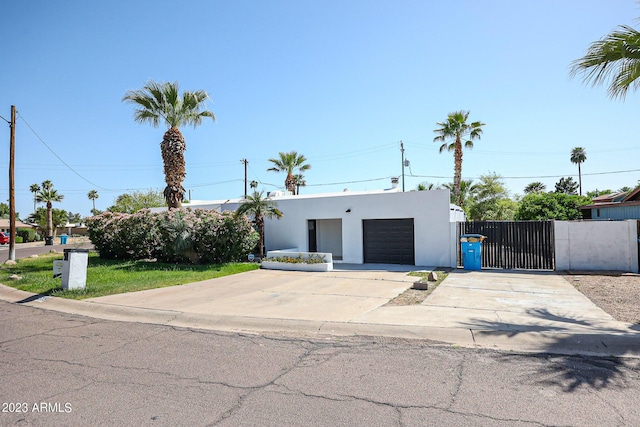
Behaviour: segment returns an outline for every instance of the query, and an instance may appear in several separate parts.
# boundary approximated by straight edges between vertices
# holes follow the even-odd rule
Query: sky
[[[89,190],[98,190],[97,209],[106,210],[120,193],[163,189],[165,185],[159,144],[166,129],[133,121],[133,106],[121,101],[127,90],[138,89],[150,80],[178,82],[182,90],[206,90],[211,98],[205,106],[218,117],[195,128],[181,128],[187,142],[185,187],[193,200],[223,200],[240,197],[244,194],[244,159],[248,159],[248,179],[260,182],[258,189],[273,191],[284,188],[284,174],[269,172],[269,159],[294,149],[305,156],[312,168],[304,174],[308,185],[300,190],[305,194],[390,188],[390,177],[402,175],[401,140],[410,166],[405,168],[405,191],[413,190],[421,182],[440,184],[453,181],[453,153],[439,153],[434,131],[451,111],[470,110],[469,120],[485,122],[483,137],[463,154],[462,179],[478,179],[482,174],[498,173],[514,197],[529,183],[540,180],[551,191],[560,177],[577,176],[577,167],[570,162],[570,150],[578,145],[585,148],[588,158],[582,166],[584,191],[634,187],[640,178],[638,131],[639,92],[629,92],[625,100],[610,100],[605,86],[593,86],[569,75],[570,63],[584,54],[589,45],[620,25],[636,26],[640,5],[632,0],[541,0],[531,1],[487,0],[347,0],[129,1],[37,0],[4,2],[0,30],[0,117],[10,119],[11,104],[17,107],[15,175],[16,209],[22,219],[34,211],[30,185],[50,179],[65,199],[53,207],[84,215],[90,215]],[[0,201],[8,201],[9,125],[0,134],[0,168],[6,172],[0,182]]]

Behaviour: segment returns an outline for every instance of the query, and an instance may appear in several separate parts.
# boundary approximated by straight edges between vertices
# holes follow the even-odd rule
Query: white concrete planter
[[[269,269],[296,271],[313,271],[318,272],[333,271],[333,262],[331,253],[323,253],[301,252],[294,249],[270,251],[267,252],[267,258],[264,258],[261,263],[262,268]],[[301,257],[305,259],[311,256],[323,256],[325,262],[321,263],[304,263],[300,262],[296,263],[279,262],[275,261],[270,261],[269,258],[283,256],[296,258]]]
[[[333,270],[333,263],[316,263],[312,264],[300,263],[296,263],[276,262],[263,260],[261,263],[262,268],[267,269],[281,270],[296,271],[303,271],[324,272]]]

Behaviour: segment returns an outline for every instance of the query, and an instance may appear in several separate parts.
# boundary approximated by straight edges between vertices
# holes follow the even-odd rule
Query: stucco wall
[[[630,272],[638,272],[638,241],[636,220],[625,221],[555,221],[554,225],[556,266],[556,270],[616,270]]]
[[[271,250],[294,247],[304,250],[308,250],[308,236],[307,219],[342,219],[342,256],[345,263],[363,263],[363,239],[362,220],[370,219],[414,218],[415,256],[415,264],[421,266],[450,266],[456,262],[451,259],[450,211],[449,190],[436,190],[431,191],[371,193],[365,194],[338,193],[321,197],[300,195],[273,199],[284,214],[280,220],[272,219],[267,220],[265,226],[265,241],[267,249]]]

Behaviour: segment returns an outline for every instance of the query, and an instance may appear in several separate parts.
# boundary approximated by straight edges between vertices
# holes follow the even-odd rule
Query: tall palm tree
[[[572,149],[570,158],[571,162],[578,165],[579,177],[579,195],[582,195],[581,166],[581,162],[582,164],[587,158],[585,149],[582,147],[576,147]]]
[[[169,82],[157,83],[151,79],[141,90],[128,90],[121,100],[138,106],[134,112],[134,120],[141,123],[148,123],[157,128],[163,121],[168,127],[160,144],[164,167],[165,181],[167,185],[163,193],[169,208],[180,208],[186,192],[182,184],[186,175],[184,153],[186,149],[186,142],[178,127],[185,125],[191,125],[195,127],[201,124],[204,118],[210,118],[215,122],[215,116],[213,112],[202,109],[209,96],[205,90],[189,91],[184,91],[180,97],[178,82],[171,83]]]
[[[635,90],[640,86],[638,79],[640,75],[640,32],[628,26],[619,26],[618,28],[598,41],[591,43],[583,57],[572,62],[570,71],[571,77],[582,73],[584,82],[591,82],[594,86],[609,81],[608,93],[611,98],[619,98],[624,99],[630,86]]]
[[[30,193],[31,191],[34,195],[34,214],[36,210],[36,206],[37,202],[36,197],[37,193],[41,190],[41,188],[37,183],[30,185]]]
[[[546,190],[546,186],[544,183],[535,181],[529,184],[524,188],[524,193],[527,194],[536,193],[541,193],[545,191]]]
[[[92,190],[88,192],[87,196],[93,203],[93,207],[92,212],[95,211],[95,200],[99,198],[99,194],[98,194],[97,190]]]
[[[438,135],[434,138],[434,142],[443,142],[439,150],[441,154],[445,150],[454,152],[454,199],[456,204],[461,204],[460,193],[461,195],[461,177],[463,150],[463,139],[465,139],[464,143],[464,147],[469,149],[473,147],[473,140],[479,140],[482,134],[484,123],[478,121],[470,123],[466,123],[470,113],[469,111],[458,111],[449,114],[445,122],[437,122],[438,128],[433,131]]]
[[[46,235],[49,239],[53,239],[53,229],[52,206],[52,202],[60,202],[63,200],[64,196],[58,193],[53,187],[53,183],[49,180],[46,180],[42,183],[41,188],[36,194],[36,201],[40,203],[46,203],[47,215],[47,222]]]
[[[264,224],[265,218],[281,218],[283,215],[281,211],[277,208],[277,204],[269,198],[263,198],[263,191],[258,192],[254,190],[254,193],[245,197],[242,203],[236,211],[237,216],[238,215],[246,214],[254,217],[254,220],[259,233],[259,253],[260,257],[264,256]]]
[[[296,195],[296,180],[294,175],[294,171],[303,172],[311,168],[311,165],[305,163],[307,160],[304,155],[298,154],[295,150],[288,153],[280,152],[279,154],[279,158],[270,158],[269,161],[273,163],[274,166],[268,169],[268,171],[281,172],[286,172],[287,174],[285,181],[285,188],[293,194]]]

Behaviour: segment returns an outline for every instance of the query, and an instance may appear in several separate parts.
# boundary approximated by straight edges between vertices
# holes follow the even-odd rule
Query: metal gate
[[[553,221],[474,221],[474,222],[457,222],[457,242],[461,234],[482,234],[488,238],[482,243],[482,268],[521,269],[555,270],[554,229]],[[463,260],[459,243],[457,243],[457,265],[462,266]]]

